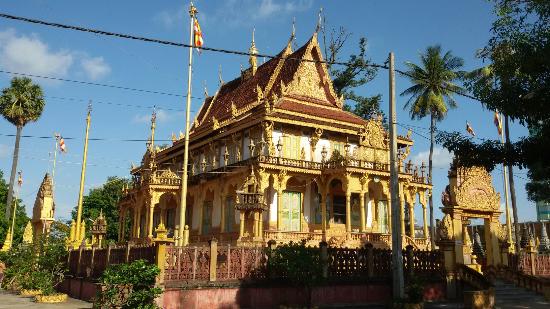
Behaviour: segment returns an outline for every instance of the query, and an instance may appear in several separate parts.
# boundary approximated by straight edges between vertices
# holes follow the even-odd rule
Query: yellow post
[[[186,202],[187,193],[188,165],[189,132],[190,111],[191,97],[191,88],[192,66],[192,49],[193,48],[189,47],[188,81],[187,95],[186,102],[186,119],[185,126],[184,151],[183,171],[182,176],[182,181],[180,199],[180,207],[179,226],[181,227],[185,226]],[[197,12],[196,8],[191,4],[189,12],[190,16],[190,32],[189,45],[193,45],[193,33],[195,16]],[[180,243],[184,236],[183,233],[184,229],[179,228],[179,234],[180,232],[179,239]]]
[[[426,238],[427,239],[429,234],[428,230],[427,219],[427,212],[426,205],[422,204],[423,212],[423,224],[424,238]]]
[[[277,189],[277,230],[280,231],[282,230],[282,207],[283,199],[282,194],[283,196],[283,191],[280,187],[278,191]]]
[[[351,208],[350,203],[351,197],[351,193],[352,192],[348,191],[346,193],[346,223],[345,221],[346,227],[346,233],[348,234],[348,238],[351,231]]]
[[[364,202],[365,198],[365,192],[361,192],[360,195],[360,224],[361,224],[360,228],[360,232],[364,232],[365,231],[366,223],[365,204]]]
[[[85,140],[83,157],[81,173],[79,193],[77,209],[76,231],[76,235],[81,235],[82,210],[82,206],[84,186],[86,169],[88,142],[89,131],[91,116],[91,101],[88,106],[88,110],[86,119],[86,123]]]
[[[412,204],[409,204],[409,221],[410,234],[411,238],[415,239],[415,231],[414,208],[414,204],[410,203]]]
[[[505,214],[506,218],[507,236],[507,241],[511,244],[513,243],[512,239],[512,235],[511,220],[508,199],[509,191],[508,184],[507,169],[505,165],[504,164],[502,165],[503,171],[503,179],[505,195]],[[505,144],[504,135],[505,134],[499,134],[501,138],[501,142],[503,145]],[[515,252],[515,245],[511,245],[508,249],[512,252]],[[502,119],[502,115],[500,115],[500,119]]]

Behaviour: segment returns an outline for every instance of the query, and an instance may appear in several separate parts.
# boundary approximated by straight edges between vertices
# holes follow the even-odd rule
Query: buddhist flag
[[[200,49],[203,45],[203,41],[202,32],[200,26],[196,17],[194,19],[193,40],[194,43],[193,43],[199,53],[201,52],[201,49]]]
[[[469,123],[470,122],[466,122],[466,131],[470,134],[475,137],[476,135],[473,129]]]
[[[501,120],[497,109],[494,113],[494,123],[497,128],[499,136],[500,135],[502,135],[502,125]]]
[[[22,171],[19,171],[18,174],[18,186],[21,187],[23,183],[22,175]]]
[[[64,139],[62,136],[59,136],[59,147],[62,153],[66,153],[67,151]]]

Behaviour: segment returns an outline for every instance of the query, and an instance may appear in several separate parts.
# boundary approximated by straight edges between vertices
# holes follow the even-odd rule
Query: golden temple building
[[[186,212],[180,215],[181,176],[185,138],[173,136],[173,145],[163,149],[154,146],[155,119],[152,120],[152,135],[140,166],[131,170],[133,184],[125,190],[119,205],[120,217],[119,240],[148,241],[156,236],[155,228],[161,224],[168,230],[168,237],[174,237],[176,229],[183,228],[191,243],[208,241],[212,238],[223,241],[257,245],[273,240],[279,242],[303,240],[317,246],[321,240],[347,246],[358,246],[367,241],[381,247],[390,247],[391,213],[389,182],[389,135],[383,125],[381,115],[365,120],[343,109],[343,99],[335,91],[315,33],[301,48],[292,51],[293,34],[283,50],[274,58],[260,65],[256,58],[257,50],[253,40],[250,48],[249,67],[236,78],[221,85],[215,94],[206,98],[190,129],[189,148],[189,177]],[[405,245],[410,244],[423,249],[429,248],[426,201],[432,187],[424,166],[413,166],[407,159],[413,144],[409,134],[398,137],[400,201],[402,216],[401,229]],[[415,222],[422,219],[424,226],[416,230]],[[184,216],[185,227],[179,227],[180,216]],[[423,218],[414,218],[416,208]]]

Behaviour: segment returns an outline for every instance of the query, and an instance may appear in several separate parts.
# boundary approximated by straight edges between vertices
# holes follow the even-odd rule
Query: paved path
[[[536,309],[541,308],[550,308],[550,302],[545,300],[543,296],[536,293],[520,287],[516,287],[515,285],[501,281],[497,281],[495,284],[495,308],[498,309],[530,308]]]
[[[20,309],[27,308],[54,309],[77,309],[92,308],[92,304],[87,302],[69,298],[67,302],[58,304],[43,304],[35,303],[31,297],[24,297],[8,292],[4,290],[0,290],[0,308]]]

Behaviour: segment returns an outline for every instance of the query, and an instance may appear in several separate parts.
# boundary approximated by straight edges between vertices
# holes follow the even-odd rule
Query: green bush
[[[322,278],[322,268],[320,258],[320,253],[318,248],[314,248],[306,247],[304,243],[300,243],[290,242],[291,243],[279,245],[268,253],[270,257],[268,260],[268,271],[274,279],[278,278],[283,279],[293,285],[309,287],[320,282]]]
[[[114,307],[147,309],[152,308],[158,308],[154,301],[163,291],[159,288],[155,288],[156,277],[160,274],[160,270],[155,264],[149,264],[144,260],[138,260],[128,264],[121,264],[109,266],[102,275],[100,280],[103,286],[94,304],[94,308],[110,308]]]
[[[41,290],[44,295],[50,295],[55,294],[55,286],[63,280],[66,269],[66,265],[65,261],[67,252],[66,253],[64,239],[55,237],[42,237],[33,244],[19,244],[1,256],[2,260],[6,266],[2,283],[3,288],[16,289]]]

